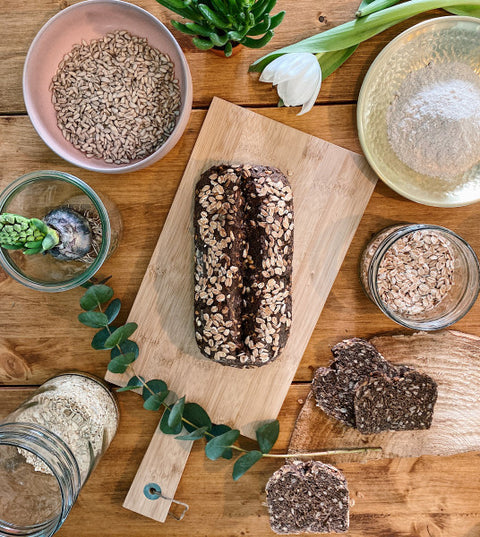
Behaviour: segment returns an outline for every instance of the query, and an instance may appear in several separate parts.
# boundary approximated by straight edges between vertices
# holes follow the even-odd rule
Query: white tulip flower
[[[322,81],[322,74],[320,65],[315,55],[310,53],[288,53],[277,58],[267,65],[260,76],[260,81],[270,83],[277,86],[277,91],[285,106],[298,106],[303,105],[301,111],[298,115],[306,114],[314,105],[320,89]]]

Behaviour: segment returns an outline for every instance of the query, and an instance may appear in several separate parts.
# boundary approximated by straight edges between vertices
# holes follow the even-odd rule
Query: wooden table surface
[[[216,95],[341,146],[360,152],[355,123],[355,105],[361,83],[372,60],[393,37],[414,23],[445,13],[429,13],[401,24],[361,45],[353,57],[337,72],[324,82],[316,107],[308,114],[297,118],[295,109],[276,108],[277,95],[269,85],[257,83],[258,75],[246,73],[248,65],[262,53],[248,49],[232,59],[221,59],[210,53],[197,51],[186,37],[173,31],[186,54],[194,82],[194,109],[183,138],[165,159],[139,172],[112,176],[83,171],[57,157],[38,137],[25,112],[21,84],[23,63],[31,40],[48,19],[73,2],[69,0],[0,0],[2,19],[2,38],[0,42],[0,189],[27,171],[53,169],[70,172],[87,181],[93,188],[107,193],[119,206],[125,223],[123,241],[114,256],[101,268],[101,276],[112,275],[111,284],[123,302],[122,321],[127,316],[156,243],[210,101]],[[201,445],[195,446],[175,497],[191,506],[182,523],[169,518],[164,525],[122,509],[122,502],[158,422],[158,415],[143,410],[137,394],[127,393],[120,395],[121,421],[117,436],[83,491],[59,534],[64,537],[165,535],[174,536],[271,536],[265,504],[264,486],[270,475],[283,463],[279,460],[261,461],[236,484],[230,479],[231,463],[207,461]],[[352,491],[351,528],[349,535],[383,537],[418,536],[427,537],[480,536],[480,475],[478,454],[472,453],[446,458],[425,458],[382,461],[365,464],[365,487]],[[310,341],[280,415],[281,434],[275,450],[284,452],[314,370],[329,361],[329,346],[348,336],[369,337],[377,334],[406,332],[387,319],[363,294],[357,274],[359,256],[368,238],[379,229],[396,222],[422,222],[443,225],[458,232],[480,253],[479,205],[453,209],[426,208],[402,198],[379,181]],[[80,289],[54,295],[30,291],[0,272],[0,416],[7,414],[48,377],[68,369],[79,369],[103,376],[109,355],[89,348],[92,330],[78,324]],[[267,50],[271,50],[351,19],[359,0],[278,0],[278,7],[288,12]],[[480,303],[454,328],[480,335]],[[169,13],[153,0],[135,1],[169,26]],[[394,488],[381,486],[387,473]]]

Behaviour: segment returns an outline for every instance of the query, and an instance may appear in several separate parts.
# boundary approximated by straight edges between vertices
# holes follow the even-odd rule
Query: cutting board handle
[[[189,456],[193,442],[176,440],[175,435],[166,435],[157,428],[137,472],[123,504],[125,508],[163,523],[168,514],[179,483]],[[144,488],[150,484],[156,484],[161,490],[161,496],[146,494]]]

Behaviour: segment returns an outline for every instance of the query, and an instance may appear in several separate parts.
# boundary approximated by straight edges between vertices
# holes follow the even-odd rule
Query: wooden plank
[[[352,19],[360,0],[297,0],[293,3],[286,0],[278,0],[274,13],[284,8],[287,12],[284,21],[277,29],[274,39],[262,50],[246,49],[232,59],[222,59],[209,52],[200,51],[193,46],[190,38],[173,29],[169,21],[173,18],[181,19],[152,0],[136,0],[134,3],[145,9],[160,19],[174,34],[185,53],[191,70],[194,83],[194,107],[207,107],[215,95],[239,104],[252,105],[276,105],[278,98],[276,92],[269,85],[257,82],[258,75],[247,73],[249,65],[264,54]],[[24,60],[31,42],[44,23],[59,11],[77,0],[63,0],[59,2],[52,0],[2,0],[2,38],[0,47],[0,113],[24,112],[25,108],[22,96],[22,73]],[[340,70],[325,81],[318,102],[326,103],[351,101],[357,98],[361,82],[373,59],[390,40],[411,25],[444,12],[431,12],[402,23],[361,45],[355,54]]]
[[[255,439],[255,424],[277,416],[316,322],[375,184],[375,178],[363,157],[275,122],[219,99],[214,99],[201,130],[161,235],[129,317],[140,324],[134,338],[143,350],[135,365],[135,374],[148,378],[161,378],[178,394],[185,394],[203,406],[215,423],[226,423]],[[193,318],[192,234],[193,192],[200,174],[214,164],[223,162],[262,163],[280,168],[291,177],[295,211],[295,239],[293,269],[293,307],[291,332],[286,346],[280,357],[272,364],[251,370],[229,368],[205,359],[196,346]],[[169,490],[173,489],[188,455],[183,452],[159,465],[154,455],[160,450],[169,450],[168,440],[162,435],[155,436],[124,505],[140,513],[143,505],[142,493],[151,473],[162,470],[163,483]],[[133,373],[129,371],[122,376],[107,372],[106,379],[123,386]],[[169,505],[163,501],[154,512],[154,519],[164,522]],[[152,509],[148,506],[146,516],[152,516]]]
[[[87,181],[93,188],[106,192],[118,205],[126,225],[120,247],[99,273],[104,276],[113,275],[111,283],[124,305],[119,321],[124,322],[138,290],[205,115],[204,111],[194,111],[184,136],[168,156],[145,170],[117,176],[98,174],[79,169],[61,160],[39,139],[27,118],[15,116],[0,117],[0,189],[21,175],[37,169],[57,169],[72,173]],[[389,320],[363,293],[358,277],[358,263],[361,252],[372,234],[389,225],[399,222],[421,222],[446,226],[462,236],[480,253],[480,228],[476,225],[478,205],[449,209],[420,206],[399,196],[379,181],[319,319],[294,379],[309,381],[316,366],[327,364],[330,358],[329,347],[348,336],[371,337],[377,333],[392,333],[409,332]],[[0,382],[10,384],[39,384],[60,370],[81,367],[100,376],[105,372],[109,354],[91,350],[89,343],[93,334],[92,329],[80,326],[76,318],[79,312],[75,305],[83,292],[79,289],[55,295],[33,292],[7,278],[0,268],[0,290],[2,298],[0,305]],[[256,112],[351,150],[360,151],[354,125],[355,109],[353,105],[319,106],[306,115],[297,117],[292,109],[256,109]],[[456,329],[480,335],[480,300],[471,311],[455,325]]]
[[[191,507],[182,523],[169,517],[164,525],[121,508],[122,502],[158,422],[158,414],[142,410],[136,394],[120,394],[121,419],[118,434],[88,481],[62,528],[56,533],[60,537],[77,537],[80,531],[82,537],[138,537],[151,534],[173,537],[244,537],[248,535],[258,537],[272,537],[265,502],[264,486],[270,475],[284,463],[282,459],[261,460],[235,484],[231,478],[232,461],[207,461],[201,443],[195,444],[176,497]],[[346,474],[354,504],[351,508],[351,526],[348,537],[467,537],[477,537],[480,524],[478,501],[480,490],[480,467],[477,453],[469,453],[448,457],[427,457],[374,461],[363,464],[339,463],[330,458]],[[282,453],[287,447],[294,420],[310,388],[306,385],[292,385],[280,415],[281,435],[275,450]],[[18,406],[32,390],[3,387],[0,391],[0,418]]]

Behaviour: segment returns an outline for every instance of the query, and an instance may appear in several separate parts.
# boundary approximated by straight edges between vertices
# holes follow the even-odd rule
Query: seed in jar
[[[52,101],[57,117],[57,124],[64,137],[89,158],[98,158],[108,163],[125,164],[152,154],[165,142],[176,126],[181,102],[179,84],[174,75],[174,65],[168,56],[149,45],[146,38],[135,36],[124,30],[119,30],[94,40],[75,45],[60,63],[51,83]]]
[[[384,303],[392,312],[403,315],[417,315],[430,311],[439,305],[451,289],[454,281],[454,258],[450,241],[435,231],[427,230],[418,230],[399,239],[386,253],[380,263],[377,276],[377,284],[379,296]]]

